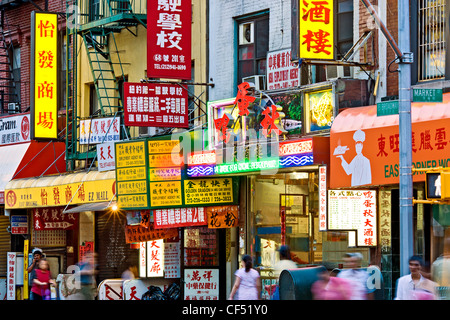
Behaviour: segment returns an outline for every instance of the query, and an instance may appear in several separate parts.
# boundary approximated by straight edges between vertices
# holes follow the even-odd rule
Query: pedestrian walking
[[[362,260],[363,257],[361,253],[357,252],[355,253],[349,253],[345,254],[344,259],[344,264],[346,268],[337,274],[337,277],[351,281],[353,286],[352,291],[352,300],[362,300],[373,299],[374,295],[375,288],[371,289],[368,288],[368,281],[369,275],[367,271],[361,268]]]
[[[436,283],[422,276],[421,271],[423,264],[422,259],[418,256],[412,256],[409,260],[409,266],[410,274],[406,275],[402,277],[397,280],[396,296],[395,300],[432,300],[436,299]]]
[[[311,287],[311,291],[314,300],[351,300],[352,294],[352,284],[348,280],[340,278],[334,276],[330,276],[329,271],[325,269],[318,273],[319,279],[313,283]]]
[[[235,272],[236,279],[228,300],[233,300],[235,296],[236,292],[238,292],[238,300],[260,300],[261,284],[260,276],[257,270],[253,269],[252,258],[248,255],[243,255],[241,262],[241,268]]]
[[[79,264],[80,272],[79,270],[81,288],[80,292],[83,300],[94,300],[96,296],[96,283],[95,276],[97,272],[96,269],[96,253],[92,252],[87,252],[83,260]]]
[[[31,300],[50,300],[51,293],[50,289],[50,285],[56,285],[55,281],[51,279],[48,261],[41,259],[38,264],[35,270],[35,276],[33,280],[31,291],[31,297],[30,295]]]

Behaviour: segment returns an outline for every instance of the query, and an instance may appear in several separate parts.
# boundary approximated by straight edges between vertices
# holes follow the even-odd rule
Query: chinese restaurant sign
[[[150,78],[165,78],[191,80],[191,30],[192,26],[191,19],[191,0],[179,0],[177,1],[148,1],[147,18],[147,76]]]
[[[356,243],[357,246],[377,246],[377,216],[376,201],[377,203],[376,191],[368,190],[328,190],[328,230],[335,230],[356,231],[357,240]]]
[[[57,14],[43,13],[32,12],[31,17],[32,21],[31,42],[31,52],[32,56],[31,63],[31,83],[30,87],[31,107],[31,139],[57,139],[58,80],[58,65],[57,60],[58,54],[58,33]]]
[[[267,53],[267,86],[268,90],[282,89],[285,88],[296,87],[300,85],[299,78],[299,68],[291,62],[291,49],[285,49],[277,51]]]
[[[89,203],[111,201],[115,193],[115,179],[106,179],[102,180],[88,181],[51,186],[34,187],[5,190],[5,208],[10,209],[29,208],[46,207],[65,206],[70,203],[71,205]]]
[[[135,83],[127,83],[124,83],[124,119],[125,125],[130,126],[159,127],[181,127],[186,128],[189,126],[188,121],[188,97],[187,90],[180,85],[174,84]]]
[[[333,9],[333,0],[300,0],[299,12],[300,20],[299,27],[300,33],[299,37],[300,51],[300,59],[334,59],[334,33],[333,29],[334,23],[333,18],[334,14]]]
[[[327,167],[325,166],[319,166],[319,186],[318,184],[319,192],[319,231],[326,231],[327,225]]]
[[[212,179],[184,180],[184,185],[185,205],[196,205],[213,204],[228,203],[233,202],[233,180],[230,178],[210,178]]]

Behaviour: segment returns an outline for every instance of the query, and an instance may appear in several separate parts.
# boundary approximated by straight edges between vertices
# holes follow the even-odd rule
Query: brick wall
[[[31,47],[30,36],[31,14],[32,11],[38,11],[38,8],[29,3],[22,3],[18,7],[5,9],[4,14],[5,25],[3,30],[8,32],[5,36],[7,42],[12,41],[15,47],[20,47],[21,78],[21,95],[20,99],[21,103],[21,110],[24,111],[30,106],[30,53]],[[65,12],[65,2],[60,0],[49,0],[48,9],[49,7],[49,12]],[[58,17],[58,27],[61,41],[63,39],[61,35],[65,33],[65,19]],[[33,1],[38,6],[43,9],[45,8],[45,1],[41,0]],[[5,58],[1,57],[0,61],[4,62]],[[5,65],[0,65],[0,68],[8,67]]]

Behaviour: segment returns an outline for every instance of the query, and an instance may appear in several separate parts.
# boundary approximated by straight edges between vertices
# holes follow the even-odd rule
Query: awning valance
[[[342,111],[333,122],[330,133],[330,188],[341,188],[376,185],[399,184],[399,115],[377,116],[377,105],[364,107],[350,108]],[[450,92],[443,95],[443,103],[412,103],[411,109],[412,129],[412,154],[413,166],[417,168],[428,168],[440,166],[448,166],[450,159]],[[425,174],[415,173],[412,181],[425,181]]]
[[[117,203],[114,201],[106,201],[108,202],[103,202],[93,203],[83,204],[73,208],[63,211],[63,213],[77,213],[89,211],[104,211],[108,209],[113,207]]]
[[[5,209],[31,208],[61,206],[81,204],[88,204],[102,202],[111,202],[115,196],[115,171],[108,171],[104,172],[94,171],[87,172],[82,172],[59,175],[47,176],[36,178],[29,178],[12,180],[5,186]]]

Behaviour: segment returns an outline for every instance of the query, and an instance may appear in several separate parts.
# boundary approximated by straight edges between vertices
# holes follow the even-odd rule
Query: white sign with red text
[[[0,117],[0,145],[5,145],[30,141],[30,114],[24,114],[23,115]]]
[[[105,143],[97,144],[97,155],[98,167],[98,171],[103,171],[114,170],[115,168],[115,155],[114,142],[109,142]]]
[[[185,269],[184,284],[185,282],[184,300],[219,300],[219,269]]]
[[[8,252],[7,255],[7,300],[15,300],[16,290],[16,253],[14,252]]]
[[[291,62],[291,49],[284,49],[267,53],[267,89],[270,90],[281,89],[285,88],[296,87],[300,85],[299,76],[299,68]]]

